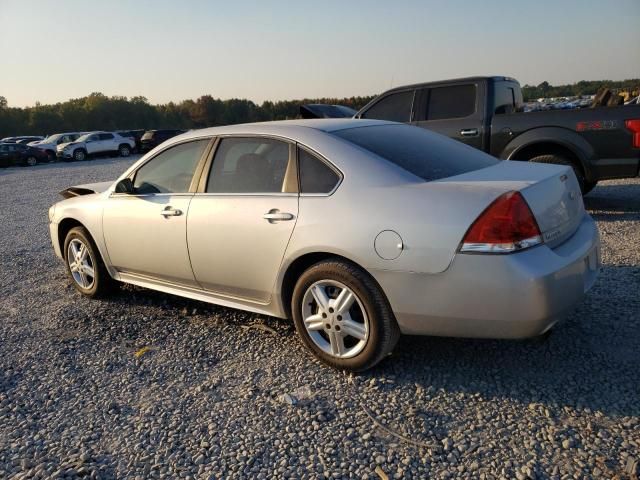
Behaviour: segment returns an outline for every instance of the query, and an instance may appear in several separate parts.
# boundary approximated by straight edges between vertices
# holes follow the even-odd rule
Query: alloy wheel
[[[359,354],[365,347],[369,338],[369,319],[362,303],[354,291],[340,282],[333,280],[321,280],[311,285],[304,294],[302,305],[302,318],[307,333],[316,346],[328,354],[338,358],[350,358]]]
[[[33,166],[37,165],[37,161],[36,157],[32,156],[29,156],[26,161],[27,165],[29,166]]]
[[[95,280],[95,272],[93,262],[87,245],[78,238],[74,238],[69,243],[67,253],[67,260],[70,271],[75,282],[84,289],[88,289],[92,287]]]

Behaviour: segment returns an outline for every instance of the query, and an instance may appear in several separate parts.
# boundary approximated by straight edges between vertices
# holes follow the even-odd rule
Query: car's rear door
[[[483,101],[486,97],[486,83],[482,81],[470,81],[466,83],[457,83],[452,85],[432,86],[426,87],[417,91],[414,109],[414,120],[413,124],[445,135],[478,149],[484,149],[485,140],[484,129],[484,106]]]
[[[219,139],[214,155],[201,180],[200,186],[191,203],[187,220],[187,238],[192,267],[196,279],[203,288],[219,295],[240,298],[261,303],[269,303],[277,273],[296,222],[298,213],[298,193],[294,145],[278,139],[246,136],[242,137],[226,137]]]
[[[186,220],[195,187],[194,176],[210,144],[210,139],[195,139],[177,144],[163,150],[142,165],[130,175],[134,188],[133,193],[112,193],[104,204],[103,219],[104,238],[111,263],[120,272],[152,278],[180,285],[197,286],[190,264],[186,240]]]

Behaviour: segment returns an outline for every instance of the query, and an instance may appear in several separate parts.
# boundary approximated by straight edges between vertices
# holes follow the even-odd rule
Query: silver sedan
[[[355,371],[369,368],[391,353],[400,334],[500,338],[523,338],[542,334],[565,316],[593,285],[599,269],[599,236],[594,222],[585,210],[577,181],[570,167],[499,160],[457,142],[416,127],[381,121],[342,119],[261,123],[196,130],[171,139],[144,156],[114,182],[73,187],[61,192],[67,198],[51,207],[49,214],[51,237],[56,254],[63,259],[75,288],[89,297],[106,295],[116,280],[197,300],[274,316],[292,318],[300,337],[311,352],[331,366]]]

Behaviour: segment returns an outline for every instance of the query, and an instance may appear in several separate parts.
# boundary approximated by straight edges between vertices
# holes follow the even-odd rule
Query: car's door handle
[[[174,208],[170,206],[166,206],[165,209],[160,212],[161,215],[165,217],[172,216],[178,216],[182,215],[182,211],[178,209],[174,209]]]
[[[478,129],[474,128],[472,129],[464,129],[460,130],[460,135],[464,137],[467,137],[478,136]]]
[[[263,219],[267,220],[271,223],[277,221],[288,221],[293,219],[294,215],[290,213],[284,212],[280,212],[276,209],[272,209],[267,213],[263,214]]]

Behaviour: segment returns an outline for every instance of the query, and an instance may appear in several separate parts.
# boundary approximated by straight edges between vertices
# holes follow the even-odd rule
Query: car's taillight
[[[541,233],[532,211],[520,193],[512,191],[504,194],[497,198],[475,221],[467,232],[460,248],[460,252],[497,253],[509,253],[525,249],[542,243]]]
[[[629,120],[625,120],[625,127],[633,133],[633,138],[632,142],[634,148],[640,148],[640,119],[633,119]]]

